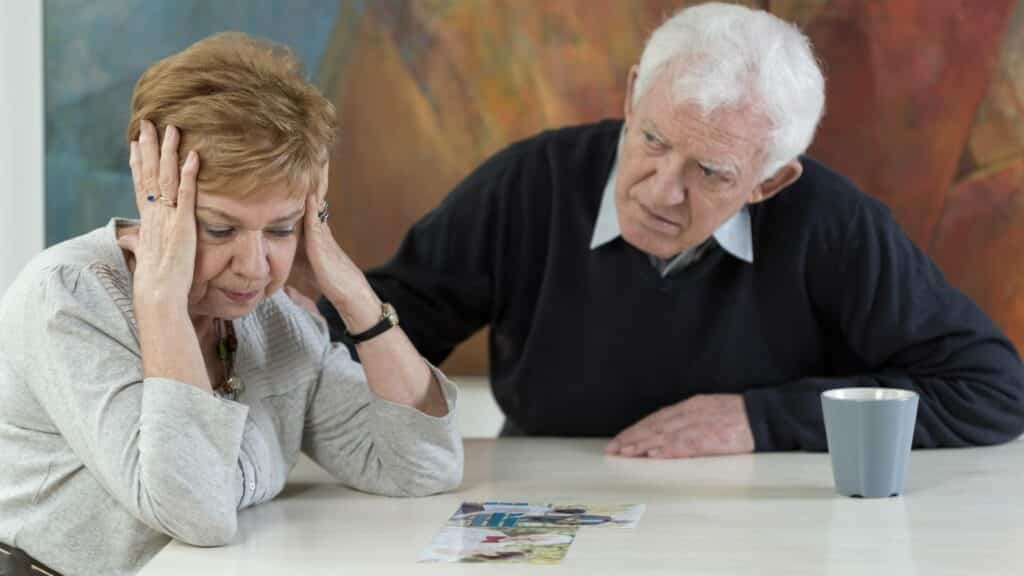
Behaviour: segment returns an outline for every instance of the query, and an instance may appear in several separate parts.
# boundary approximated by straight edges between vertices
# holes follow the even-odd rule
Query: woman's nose
[[[268,269],[267,252],[265,242],[262,233],[243,234],[233,258],[233,270],[241,276],[252,278],[260,278],[266,275]]]

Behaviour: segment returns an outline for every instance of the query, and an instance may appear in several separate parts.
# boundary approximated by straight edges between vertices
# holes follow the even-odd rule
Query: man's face
[[[722,224],[746,204],[761,199],[757,192],[764,160],[763,148],[769,133],[769,124],[766,118],[748,106],[722,107],[706,117],[692,104],[676,104],[672,97],[670,75],[662,72],[635,106],[631,106],[633,74],[626,103],[626,129],[616,182],[616,204],[621,233],[625,240],[643,252],[662,258],[670,258],[705,241]]]

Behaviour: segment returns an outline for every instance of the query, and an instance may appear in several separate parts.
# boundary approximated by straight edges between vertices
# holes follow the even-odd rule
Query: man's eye
[[[646,143],[655,146],[659,146],[661,143],[659,139],[651,133],[643,130],[642,134]]]
[[[702,172],[705,177],[711,177],[719,175],[716,171],[704,165],[699,165]]]
[[[234,229],[232,228],[212,228],[208,227],[204,229],[208,235],[215,238],[227,238],[233,233]]]

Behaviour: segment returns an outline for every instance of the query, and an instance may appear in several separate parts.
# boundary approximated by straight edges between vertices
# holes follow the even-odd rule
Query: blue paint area
[[[83,0],[44,0],[44,22],[46,117],[46,236],[47,246],[104,225],[112,216],[136,216],[128,167],[125,137],[132,89],[141,73],[152,63],[218,31],[237,30],[289,45],[303,61],[308,78],[315,80],[341,13],[359,16],[365,11],[365,1],[293,0],[109,0],[99,3]],[[350,31],[356,27],[349,25],[339,29]]]

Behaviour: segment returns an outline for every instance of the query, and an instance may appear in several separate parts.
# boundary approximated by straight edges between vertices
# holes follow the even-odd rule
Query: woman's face
[[[257,189],[242,199],[199,192],[196,200],[197,249],[193,283],[189,298],[189,311],[194,316],[209,316],[226,319],[237,319],[251,312],[259,303],[282,287],[289,275],[301,234],[305,200],[303,194],[292,194],[286,184],[280,183]]]

